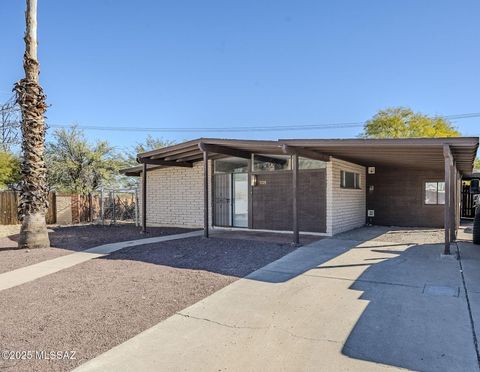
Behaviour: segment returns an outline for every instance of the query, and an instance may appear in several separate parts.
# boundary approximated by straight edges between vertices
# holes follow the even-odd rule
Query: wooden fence
[[[0,194],[0,225],[8,225],[19,224],[20,222],[18,218],[18,210],[19,196],[17,192],[11,191],[2,191]],[[49,207],[46,214],[46,218],[47,224],[52,224],[56,223],[56,197],[55,193],[49,193],[48,199],[49,203]]]
[[[136,216],[136,199],[134,194],[130,193],[106,193],[103,197],[103,206],[102,203],[102,194],[98,193],[85,195],[69,194],[57,194],[52,191],[49,195],[49,207],[46,216],[47,224],[74,224],[109,220],[111,224],[117,221],[135,220]],[[19,224],[18,213],[18,206],[19,196],[17,192],[11,191],[4,191],[0,193],[0,225],[8,225]]]

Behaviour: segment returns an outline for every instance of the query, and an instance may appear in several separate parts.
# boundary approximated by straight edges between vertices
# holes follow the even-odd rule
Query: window
[[[248,171],[248,160],[242,158],[228,157],[230,158],[219,159],[214,161],[214,173],[242,173]]]
[[[353,189],[360,189],[360,177],[359,173],[345,171],[341,171],[341,186],[342,188]]]
[[[300,170],[307,169],[321,169],[326,168],[326,162],[323,161],[299,157],[299,168]]]
[[[445,204],[445,182],[427,181],[429,182],[425,182],[424,191],[425,189],[425,204],[430,205],[441,205]]]
[[[253,170],[256,171],[270,171],[287,170],[291,170],[291,157],[287,155],[283,156],[279,155],[256,155],[255,153],[254,157]]]

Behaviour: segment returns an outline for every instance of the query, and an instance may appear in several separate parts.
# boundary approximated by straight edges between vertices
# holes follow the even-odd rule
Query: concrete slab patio
[[[468,242],[461,243],[459,250],[470,251],[470,263],[463,268],[476,273],[466,274],[468,287],[479,292],[466,293],[460,269],[461,261],[440,259],[442,244],[422,244],[420,238],[407,244],[401,239],[384,241],[370,230],[365,229],[334,239],[324,239],[301,248],[219,291],[81,366],[77,371],[130,370],[160,371],[343,371],[404,369],[427,371],[479,371],[479,365],[474,340],[475,320],[480,323],[480,278],[477,273],[480,257]]]

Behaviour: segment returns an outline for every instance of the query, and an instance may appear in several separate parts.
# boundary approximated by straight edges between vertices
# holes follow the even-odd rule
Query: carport
[[[209,183],[210,178],[208,161],[230,157],[247,159],[249,168],[249,184],[251,183],[250,172],[254,154],[266,161],[276,162],[278,155],[291,155],[291,198],[292,224],[291,228],[294,244],[299,242],[298,163],[300,157],[328,162],[332,159],[338,159],[361,166],[368,170],[367,175],[376,168],[393,169],[401,173],[406,170],[414,170],[418,173],[434,172],[436,180],[441,179],[445,186],[441,193],[445,203],[429,210],[437,212],[439,206],[443,215],[443,226],[445,230],[445,254],[450,254],[450,243],[455,240],[460,218],[460,189],[462,176],[471,174],[479,142],[477,137],[459,137],[454,138],[376,139],[283,139],[275,141],[240,140],[228,139],[202,138],[139,154],[136,160],[143,165],[124,171],[128,175],[142,175],[142,214],[143,228],[146,229],[147,187],[147,172],[154,169],[169,167],[182,167],[191,168],[195,162],[203,162],[203,226],[205,238],[209,236],[209,209],[211,194]],[[410,191],[401,187],[402,178],[398,177],[400,183],[395,192],[406,194]],[[375,193],[373,185],[368,185],[368,192]],[[411,208],[417,207],[412,204]]]

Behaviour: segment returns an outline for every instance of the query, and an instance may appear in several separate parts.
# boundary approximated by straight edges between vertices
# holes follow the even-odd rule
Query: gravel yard
[[[202,299],[232,282],[294,250],[290,244],[222,238],[190,238],[123,249],[105,257],[92,260],[23,285],[5,290],[0,292],[0,344],[4,350],[19,350],[76,351],[76,360],[33,360],[9,362],[1,361],[0,366],[4,370],[27,371],[68,370],[117,345],[186,307]]]
[[[65,227],[49,227],[49,235],[51,243],[51,248],[28,250],[23,249],[17,250],[18,226],[13,226],[9,228],[3,226],[2,231],[4,236],[0,238],[0,273],[9,271],[26,266],[72,253],[72,251],[79,251],[108,243],[139,239],[149,237],[174,234],[191,231],[188,229],[161,227],[151,227],[146,235],[140,233],[141,229],[131,224],[106,226],[96,225],[76,225]],[[8,232],[13,233],[7,236]]]

